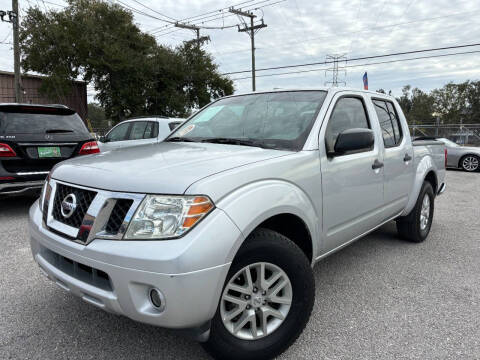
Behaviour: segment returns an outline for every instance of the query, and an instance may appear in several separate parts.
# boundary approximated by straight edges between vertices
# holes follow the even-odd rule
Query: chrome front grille
[[[45,200],[43,212],[44,224],[51,231],[65,235],[72,240],[85,245],[97,238],[102,239],[121,240],[136,209],[144,198],[145,194],[123,193],[93,189],[66,183],[51,179],[49,184],[51,188],[50,198]],[[75,209],[70,216],[65,216],[66,211],[62,211],[62,202],[73,193],[75,200]],[[73,197],[69,197],[70,203]]]
[[[52,214],[54,219],[67,225],[77,228],[81,226],[86,213],[96,195],[96,192],[73,187],[59,183],[57,186],[54,199]],[[77,206],[71,217],[66,217],[62,215],[62,202],[70,194],[75,195]]]

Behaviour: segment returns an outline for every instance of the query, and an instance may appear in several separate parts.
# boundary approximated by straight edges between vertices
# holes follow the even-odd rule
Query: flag
[[[368,79],[367,72],[365,72],[363,76],[363,80],[364,90],[368,90]]]

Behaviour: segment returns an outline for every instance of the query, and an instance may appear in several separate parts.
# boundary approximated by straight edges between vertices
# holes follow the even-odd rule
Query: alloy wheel
[[[245,340],[256,340],[271,334],[284,322],[291,307],[293,294],[292,285],[286,273],[276,265],[265,262],[260,262],[245,266],[230,279],[223,292],[221,300],[220,315],[225,328],[235,337]]]
[[[423,198],[421,210],[420,215],[420,227],[422,231],[426,229],[429,223],[430,215],[430,198],[428,194],[425,194],[424,198]]]
[[[479,167],[479,161],[477,157],[473,156],[466,156],[462,162],[462,166],[465,170],[470,171],[476,171]]]

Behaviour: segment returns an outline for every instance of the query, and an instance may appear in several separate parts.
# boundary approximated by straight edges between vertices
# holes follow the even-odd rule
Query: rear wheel
[[[258,229],[252,233],[240,250],[233,263],[226,280],[218,308],[212,323],[209,340],[203,345],[208,352],[217,359],[270,359],[285,351],[300,335],[309,319],[314,303],[314,280],[310,263],[302,251],[292,241],[280,234],[268,229]]]
[[[426,239],[430,231],[432,223],[434,211],[434,201],[435,197],[432,185],[428,182],[424,182],[421,189],[419,196],[415,205],[410,214],[405,217],[400,218],[396,221],[398,234],[404,239],[414,242],[421,242]]]
[[[460,162],[462,169],[468,172],[473,172],[478,170],[480,166],[480,159],[478,156],[472,155],[466,155]]]

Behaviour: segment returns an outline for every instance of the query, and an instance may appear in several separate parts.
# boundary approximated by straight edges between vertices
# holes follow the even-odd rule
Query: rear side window
[[[145,133],[148,122],[142,121],[132,122],[132,130],[131,128],[129,140],[136,140],[143,139],[144,137],[144,133]]]
[[[129,140],[136,140],[154,138],[158,136],[158,126],[156,122],[148,121],[137,121],[132,123],[132,127],[130,133]]]
[[[345,130],[357,128],[370,128],[368,119],[363,102],[360,98],[352,97],[344,97],[337,101],[329,121],[326,132],[325,139],[327,151],[333,151],[336,140],[339,134]]]
[[[398,115],[393,105],[390,101],[378,100],[373,100],[374,105],[382,132],[384,142],[384,146],[387,148],[394,147],[400,144],[402,137],[402,133],[399,120]]]
[[[79,115],[75,113],[66,115],[64,114],[26,113],[18,112],[4,112],[0,111],[0,134],[6,135],[13,134],[27,134],[50,133],[76,133],[89,134],[88,130]]]

